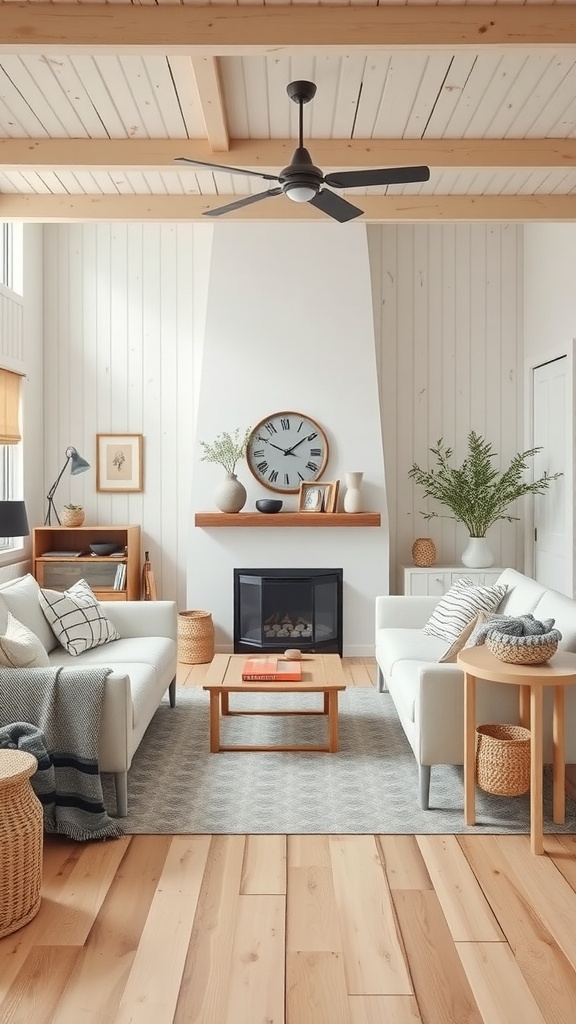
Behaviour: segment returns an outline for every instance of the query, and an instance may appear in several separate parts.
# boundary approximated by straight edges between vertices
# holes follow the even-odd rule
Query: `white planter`
[[[494,557],[484,536],[479,538],[470,537],[467,545],[461,557],[462,563],[469,568],[486,568],[492,565],[494,561]]]
[[[350,513],[359,513],[363,511],[363,503],[361,489],[360,489],[363,477],[363,472],[350,472],[345,475],[346,488],[347,488],[344,498],[343,507],[345,512]]]
[[[247,498],[247,493],[245,487],[237,478],[235,474],[227,474],[217,488],[214,497],[215,502],[220,511],[227,513],[238,513],[245,505]]]

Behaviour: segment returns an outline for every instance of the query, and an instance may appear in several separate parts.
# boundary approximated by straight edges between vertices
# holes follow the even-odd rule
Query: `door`
[[[573,591],[572,566],[572,514],[570,497],[571,489],[572,429],[569,420],[569,387],[568,358],[563,356],[534,368],[532,385],[533,411],[533,446],[543,448],[534,459],[534,479],[546,473],[562,472],[563,476],[550,484],[548,490],[534,499],[534,578],[546,586],[572,597]]]

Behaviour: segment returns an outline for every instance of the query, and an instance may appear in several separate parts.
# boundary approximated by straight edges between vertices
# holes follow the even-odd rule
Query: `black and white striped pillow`
[[[500,584],[477,586],[459,580],[443,596],[423,629],[424,633],[451,642],[458,638],[468,623],[481,611],[489,612],[496,610],[507,590],[507,585]]]
[[[119,639],[120,635],[112,623],[103,613],[100,605],[90,587],[84,579],[80,579],[66,591],[62,592],[43,589],[39,589],[39,602],[44,614],[59,642],[73,656],[113,640]]]

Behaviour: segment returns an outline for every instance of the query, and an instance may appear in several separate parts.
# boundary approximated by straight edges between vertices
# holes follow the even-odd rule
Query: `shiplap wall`
[[[376,336],[380,339],[379,380],[391,534],[391,586],[401,587],[399,565],[411,563],[411,545],[417,536],[431,536],[436,543],[439,563],[458,564],[467,538],[465,528],[444,517],[427,522],[419,513],[427,508],[421,490],[407,475],[414,461],[424,469],[432,466],[427,449],[441,438],[455,451],[455,464],[465,456],[467,435],[472,428],[490,440],[499,456],[494,465],[504,464],[523,447],[521,395],[522,339],[522,227],[513,225],[459,224],[369,227]],[[487,536],[497,564],[522,567],[522,534],[515,523],[492,526]],[[511,510],[521,515],[521,508]]]
[[[93,464],[97,432],[145,434],[145,491],[137,495],[96,494],[94,471],[72,478],[66,474],[58,491],[58,506],[69,500],[85,503],[88,522],[141,523],[162,596],[175,599],[185,608],[187,543],[191,506],[190,483],[195,415],[194,330],[194,282],[201,270],[197,263],[194,225],[48,225],[45,229],[45,486],[49,486],[61,468],[66,446],[72,443]],[[419,491],[406,476],[413,460],[425,465],[429,446],[442,436],[461,457],[471,427],[488,436],[503,459],[523,448],[521,396],[521,227],[504,225],[370,226],[369,236],[383,438],[391,533],[390,589],[399,585],[398,565],[409,561],[413,538],[431,534],[437,543],[439,562],[458,562],[466,540],[464,529],[443,518],[428,525],[417,512],[424,507]],[[492,528],[488,536],[498,563],[522,567],[522,535],[513,524]]]
[[[24,368],[24,334],[23,330],[24,310],[23,297],[0,284],[0,365],[6,369],[12,369],[22,372]]]

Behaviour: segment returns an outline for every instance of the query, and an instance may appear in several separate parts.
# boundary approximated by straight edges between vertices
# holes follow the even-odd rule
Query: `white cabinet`
[[[460,578],[464,576],[469,577],[477,585],[490,585],[496,582],[503,571],[502,567],[491,567],[487,569],[469,569],[464,566],[445,566],[438,565],[429,567],[403,566],[403,594],[414,596],[441,596]]]

